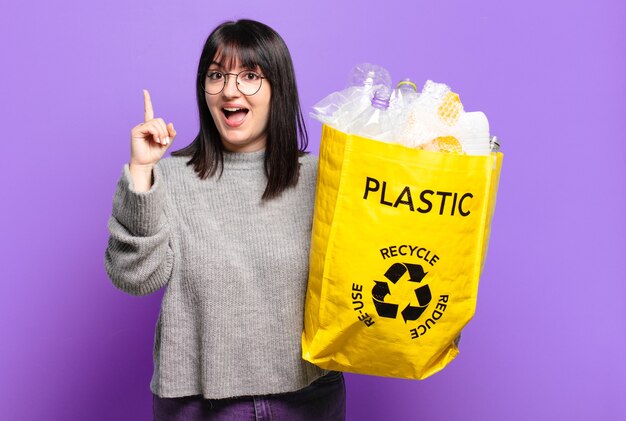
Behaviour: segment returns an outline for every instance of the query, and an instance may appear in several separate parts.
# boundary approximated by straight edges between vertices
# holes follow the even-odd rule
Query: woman
[[[202,52],[197,75],[197,94],[200,122],[199,134],[190,145],[161,160],[177,134],[172,124],[155,117],[148,92],[144,91],[145,121],[131,130],[131,157],[118,183],[109,224],[110,236],[105,258],[106,269],[115,286],[132,295],[145,295],[166,286],[155,335],[152,385],[155,419],[268,419],[303,420],[344,419],[345,409],[345,387],[342,374],[323,370],[301,359],[301,337],[317,165],[316,158],[304,152],[307,140],[296,89],[294,72],[288,49],[278,34],[266,25],[248,19],[221,24],[209,35]]]

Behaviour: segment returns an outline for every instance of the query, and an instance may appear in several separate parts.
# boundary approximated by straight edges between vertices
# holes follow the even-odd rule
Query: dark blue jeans
[[[189,396],[177,398],[163,398],[153,395],[153,412],[155,421],[203,420],[218,421],[224,421],[228,420],[245,421],[341,421],[345,420],[345,407],[346,395],[344,378],[342,372],[331,372],[317,380],[307,387],[298,391],[289,393],[261,396],[240,397],[227,399],[204,399],[201,395]]]

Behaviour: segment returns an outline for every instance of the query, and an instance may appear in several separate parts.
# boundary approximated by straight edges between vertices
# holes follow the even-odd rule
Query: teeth
[[[230,112],[233,112],[238,111],[243,109],[241,108],[232,108],[224,107],[223,109]]]

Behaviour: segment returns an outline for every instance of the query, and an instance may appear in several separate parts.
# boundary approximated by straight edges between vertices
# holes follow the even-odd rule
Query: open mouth
[[[249,110],[245,108],[240,108],[222,107],[222,111],[229,122],[236,123],[243,121]]]

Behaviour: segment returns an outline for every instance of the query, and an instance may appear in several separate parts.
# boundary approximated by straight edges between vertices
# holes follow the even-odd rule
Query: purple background
[[[54,2],[3,2],[0,39],[3,65],[0,90],[2,214],[2,242],[0,273],[0,418],[10,420],[151,420],[150,378],[153,337],[162,291],[146,297],[131,297],[115,289],[104,272],[103,257],[115,183],[129,155],[129,131],[143,116],[141,88],[150,88],[156,114],[174,122],[179,133],[174,148],[189,144],[197,129],[193,82],[202,42],[213,27],[227,19],[249,17],[271,25],[284,37],[293,55],[304,112],[328,92],[341,89],[353,64],[368,61],[388,67],[395,81],[408,76],[422,84],[427,78],[448,83],[459,93],[467,111],[483,110],[491,120],[492,132],[502,139],[505,159],[490,245],[475,318],[464,331],[460,356],[442,372],[422,382],[347,374],[349,420],[427,419],[432,420],[566,420],[626,419],[626,194],[626,118],[625,6],[623,1],[543,1],[507,2],[492,0],[354,2],[351,6],[338,1],[292,2],[127,1],[85,2],[67,0]],[[309,119],[310,151],[318,152],[320,125]]]

